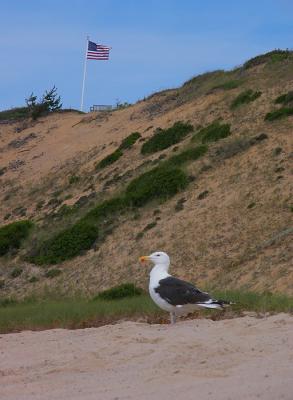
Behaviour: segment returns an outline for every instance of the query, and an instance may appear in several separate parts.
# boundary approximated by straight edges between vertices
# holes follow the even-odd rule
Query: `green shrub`
[[[23,271],[23,269],[21,268],[18,267],[14,268],[11,272],[10,276],[13,278],[15,278],[21,275]]]
[[[0,120],[19,120],[24,119],[29,117],[29,109],[26,107],[16,107],[18,108],[14,108],[7,110],[1,111],[0,114]]]
[[[39,278],[35,276],[31,276],[33,277],[30,277],[28,281],[31,283],[34,283],[39,281]]]
[[[279,96],[279,97],[276,98],[274,102],[277,104],[282,104],[286,105],[292,102],[293,102],[293,91],[289,91],[289,92]]]
[[[257,56],[251,59],[244,63],[243,68],[246,69],[268,62],[268,61],[275,62],[281,61],[289,58],[292,57],[292,52],[293,51],[276,49],[276,50],[271,51],[262,55]]]
[[[69,184],[71,185],[76,183],[79,182],[80,178],[80,177],[76,175],[73,175],[69,177]]]
[[[45,274],[45,277],[52,279],[53,278],[60,275],[61,273],[62,275],[62,271],[59,269],[52,269],[48,270]]]
[[[260,97],[262,93],[259,91],[254,92],[253,90],[249,89],[240,93],[234,100],[231,105],[231,109],[237,108],[239,106],[243,104],[246,104],[253,101],[259,97]]]
[[[98,228],[92,224],[84,221],[79,221],[71,227],[66,229],[49,239],[43,242],[37,252],[37,256],[30,257],[30,260],[38,264],[55,264],[74,257],[78,255],[83,251],[88,250],[94,243],[98,236]]]
[[[141,136],[142,135],[138,132],[134,132],[132,133],[124,139],[122,141],[119,147],[120,150],[125,150],[131,148],[135,143]]]
[[[107,300],[116,300],[121,299],[126,297],[130,297],[139,296],[143,294],[143,290],[142,289],[135,286],[134,284],[130,283],[126,283],[120,285],[101,292],[96,296],[92,299],[95,300],[100,300],[98,299]]]
[[[110,217],[112,217],[119,212],[127,208],[128,204],[125,198],[126,197],[120,196],[122,197],[115,197],[111,199],[107,200],[106,200],[88,212],[83,219],[83,220],[88,221],[92,221],[99,222],[100,220],[104,220]]]
[[[198,159],[206,153],[208,149],[208,145],[201,145],[194,148],[192,148],[182,151],[182,152],[171,157],[165,162],[167,165],[179,167],[180,166],[186,162],[190,161],[194,161]]]
[[[110,154],[104,158],[98,163],[97,163],[95,168],[98,170],[107,167],[107,166],[112,164],[120,158],[123,154],[123,152],[119,149],[117,149],[117,150]]]
[[[230,124],[221,124],[220,122],[216,121],[206,127],[202,128],[199,132],[196,133],[192,139],[193,140],[199,140],[203,143],[205,143],[214,142],[227,137],[231,135],[230,128]]]
[[[3,174],[7,171],[7,167],[3,167],[1,168],[0,169],[0,176],[5,175]]]
[[[147,225],[143,228],[143,232],[145,232],[154,228],[157,224],[157,222],[155,221],[153,222],[152,222]]]
[[[28,237],[29,232],[33,225],[32,221],[25,220],[21,221],[17,221],[7,225],[0,228],[0,257],[7,253],[11,249],[17,249],[20,247],[21,243],[24,239]]]
[[[136,178],[126,187],[126,198],[128,202],[134,206],[141,206],[154,199],[158,199],[165,200],[182,190],[188,185],[188,178],[186,174],[178,168],[157,167]]]
[[[230,90],[238,87],[242,82],[243,81],[237,80],[230,80],[214,87],[213,89],[217,89]]]
[[[152,137],[144,143],[141,149],[141,154],[148,154],[160,151],[169,147],[183,140],[187,135],[189,133],[193,131],[193,127],[191,124],[178,121],[171,127],[167,129],[157,129]]]
[[[264,119],[267,121],[271,121],[287,117],[291,115],[293,115],[293,107],[283,107],[279,109],[268,113],[267,113]]]

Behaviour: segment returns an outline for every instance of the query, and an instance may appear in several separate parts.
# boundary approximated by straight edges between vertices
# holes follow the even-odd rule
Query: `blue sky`
[[[277,48],[293,48],[293,0],[248,0],[244,1],[226,0],[104,0],[73,0],[69,1],[55,0],[11,0],[1,2],[0,49],[1,58],[0,67],[0,110],[24,104],[24,100],[32,91],[40,97],[46,89],[56,85],[62,98],[64,107],[80,108],[81,88],[86,35],[92,40],[112,47],[110,61],[88,61],[85,97],[85,108],[88,109],[91,104],[115,104],[117,99],[121,102],[134,102],[156,91],[181,85],[185,81],[191,77],[200,73],[220,68],[229,69],[258,54]]]

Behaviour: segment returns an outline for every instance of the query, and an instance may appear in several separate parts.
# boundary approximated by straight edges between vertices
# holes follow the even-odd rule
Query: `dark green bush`
[[[216,121],[206,127],[202,128],[199,132],[196,133],[192,139],[193,140],[199,140],[203,143],[205,143],[214,142],[227,137],[232,134],[231,133],[230,128],[230,124],[221,124],[220,122]]]
[[[180,166],[186,162],[190,161],[194,161],[198,159],[206,153],[208,149],[208,145],[201,145],[194,148],[191,148],[184,151],[169,158],[165,163],[168,165],[177,167]]]
[[[291,115],[293,115],[293,107],[283,107],[279,109],[268,113],[267,113],[264,119],[267,121],[271,121],[287,117]]]
[[[107,301],[121,299],[126,297],[130,297],[139,296],[143,294],[143,290],[142,289],[135,286],[134,284],[130,283],[126,283],[120,285],[101,292],[96,296],[92,299],[95,300],[109,300]]]
[[[259,91],[254,92],[251,88],[240,93],[234,100],[231,105],[231,109],[237,108],[239,106],[243,104],[246,104],[253,101],[259,97],[260,97],[262,93]]]
[[[116,161],[123,155],[123,152],[119,149],[117,149],[117,150],[110,154],[104,158],[98,163],[97,163],[95,168],[98,170],[106,167],[109,165],[113,164]]]
[[[276,98],[274,102],[277,104],[282,104],[286,105],[292,102],[293,102],[293,91],[289,91],[289,92],[279,96],[279,97]]]
[[[154,228],[157,224],[157,222],[155,221],[153,222],[152,222],[148,224],[143,228],[143,232],[145,232]]]
[[[1,168],[0,169],[0,176],[5,175],[3,174],[7,171],[7,167],[3,167]]]
[[[17,221],[7,225],[0,228],[0,257],[7,253],[11,249],[18,249],[20,246],[22,241],[28,236],[29,232],[33,225],[32,221],[25,220],[21,221]]]
[[[23,271],[23,269],[21,268],[18,267],[14,268],[11,272],[10,276],[13,278],[15,278],[21,275]]]
[[[62,271],[59,269],[52,269],[48,270],[45,274],[45,277],[52,279],[53,278],[60,275],[61,273],[62,275]]]
[[[189,133],[193,131],[193,127],[191,124],[178,121],[171,127],[167,129],[157,129],[154,135],[148,140],[144,143],[141,149],[141,154],[148,154],[163,150],[183,140],[187,135]]]
[[[120,150],[125,150],[131,148],[135,143],[141,136],[142,135],[138,132],[134,132],[132,133],[124,139],[122,141],[120,146],[119,147]]]
[[[257,56],[251,59],[244,63],[243,68],[246,69],[268,62],[268,61],[275,62],[281,61],[289,58],[292,57],[292,52],[293,51],[276,49],[276,50],[271,51],[262,55]]]
[[[141,206],[154,199],[158,199],[165,200],[187,187],[188,183],[188,177],[183,171],[177,168],[157,167],[136,178],[126,187],[126,198],[128,202],[134,206]]]
[[[92,224],[84,221],[80,221],[71,227],[64,230],[53,237],[43,242],[36,255],[30,258],[31,261],[41,265],[44,264],[55,264],[74,257],[78,255],[83,251],[88,250],[94,243],[98,236],[98,228]]]

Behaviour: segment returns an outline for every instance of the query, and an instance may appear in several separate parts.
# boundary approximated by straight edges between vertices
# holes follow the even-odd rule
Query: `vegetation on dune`
[[[0,112],[0,120],[20,120],[31,117],[34,121],[40,117],[52,112],[61,111],[65,112],[68,111],[73,111],[71,110],[61,110],[62,105],[60,95],[59,97],[57,93],[57,89],[54,85],[53,88],[45,92],[42,97],[38,102],[37,97],[32,93],[26,100],[25,98],[26,106],[24,107],[18,107],[6,110]]]
[[[10,276],[12,278],[16,278],[22,274],[23,270],[23,269],[19,267],[16,267],[11,271]]]
[[[39,265],[46,264],[55,264],[74,257],[78,255],[83,251],[90,249],[90,248],[98,236],[99,230],[94,224],[87,223],[82,220],[72,226],[62,231],[48,240],[45,240],[37,250],[35,255],[28,257],[29,260]]]
[[[192,140],[195,141],[201,141],[204,145],[204,143],[215,142],[219,140],[227,137],[231,135],[230,126],[230,124],[222,124],[218,121],[216,121],[201,129],[193,136]]]
[[[148,319],[162,317],[162,311],[158,309],[148,295],[140,295],[142,296],[128,297],[117,300],[108,301],[100,299],[93,300],[81,298],[69,299],[61,299],[58,301],[50,299],[46,299],[38,301],[29,299],[21,303],[18,303],[12,300],[6,302],[6,306],[0,307],[0,333],[14,332],[27,329],[36,330],[54,328],[81,328],[104,325],[125,318],[135,319],[144,317]]]
[[[37,97],[32,93],[26,101],[27,106],[29,114],[32,118],[34,120],[51,112],[57,111],[61,109],[62,105],[60,95],[59,97],[57,93],[57,89],[54,85],[53,88],[49,90],[44,93],[41,100],[37,101]]]
[[[27,107],[17,107],[8,110],[4,110],[0,112],[0,121],[9,120],[20,120],[29,117],[29,111]]]
[[[152,201],[164,201],[186,188],[189,182],[187,174],[179,168],[183,164],[189,161],[196,160],[205,154],[208,149],[207,145],[202,145],[186,150],[169,158],[158,166],[146,172],[132,180],[126,187],[125,191],[120,194],[102,202],[92,209],[74,224],[49,238],[37,244],[35,248],[28,252],[27,259],[36,264],[55,264],[74,257],[91,248],[94,244],[102,241],[108,234],[112,232],[113,224],[117,224],[117,218],[119,214],[137,207],[141,207]]]
[[[283,107],[281,108],[267,113],[264,119],[267,121],[272,121],[280,119],[293,115],[293,107]]]
[[[98,170],[102,169],[112,164],[118,160],[119,158],[123,156],[123,151],[121,150],[126,150],[132,147],[135,143],[141,136],[139,132],[134,132],[128,136],[124,139],[122,141],[119,147],[113,152],[104,158],[96,164],[95,168]]]
[[[234,109],[240,106],[241,105],[249,103],[255,100],[259,97],[260,97],[262,93],[260,91],[256,91],[254,92],[251,88],[240,93],[233,101],[231,105],[231,109]]]
[[[29,232],[33,225],[32,221],[26,220],[18,221],[4,226],[0,228],[0,256],[3,256],[11,250],[19,248],[23,240],[27,238],[29,234]]]
[[[152,200],[156,199],[165,200],[173,196],[180,191],[186,188],[188,184],[188,177],[182,170],[175,168],[157,167],[143,174],[131,182],[126,189],[126,197],[133,206],[142,206]]]
[[[123,139],[119,147],[120,150],[125,150],[131,148],[141,136],[142,135],[138,132],[133,132],[125,138]]]
[[[236,88],[240,86],[242,82],[241,80],[229,80],[223,83],[213,87],[213,89],[217,89],[230,90]]]
[[[288,91],[290,92],[281,95],[276,98],[274,102],[277,104],[281,104],[285,105],[289,104],[293,102],[293,91]]]
[[[168,168],[164,166],[159,166],[145,173],[131,181],[123,194],[105,201],[95,207],[71,227],[67,228],[50,238],[40,243],[38,247],[30,252],[27,258],[30,261],[37,264],[55,264],[74,257],[91,248],[97,240],[102,241],[111,231],[111,225],[117,218],[118,214],[134,207],[139,207],[144,205],[153,200],[158,200],[162,201],[166,200],[185,188],[188,184],[188,178],[184,171],[177,168]]]
[[[183,140],[189,133],[193,131],[193,126],[189,123],[182,122],[177,120],[170,128],[164,129],[159,128],[155,131],[154,135],[143,144],[141,150],[141,154],[149,154],[157,152],[165,149]]]
[[[181,152],[180,153],[170,157],[166,162],[165,160],[165,165],[169,165],[174,167],[178,167],[185,163],[189,161],[194,161],[198,159],[204,155],[208,150],[208,146],[206,145],[199,145],[199,146],[187,149]]]
[[[62,271],[59,269],[53,268],[49,270],[45,273],[45,277],[48,278],[52,279],[53,278],[58,276],[62,274]]]
[[[203,83],[212,79],[213,78],[218,78],[223,76],[224,74],[225,76],[225,71],[223,70],[216,70],[214,71],[206,72],[202,74],[194,76],[190,79],[185,82],[184,81],[183,88],[189,86],[197,86]]]
[[[95,168],[98,170],[107,167],[107,166],[112,164],[120,158],[123,154],[123,153],[119,148],[112,153],[107,156],[97,163]]]
[[[169,318],[168,313],[162,311],[155,305],[148,294],[143,293],[138,296],[119,298],[115,300],[105,300],[96,296],[94,300],[81,298],[72,298],[53,300],[49,297],[38,300],[32,298],[21,302],[15,300],[10,298],[0,300],[0,333],[14,332],[27,329],[36,330],[54,328],[80,328],[98,326],[108,324],[123,318],[132,319],[144,318],[152,322],[162,322],[169,323]],[[213,291],[212,295],[216,298],[235,302],[236,304],[226,309],[231,317],[231,310],[235,316],[241,315],[242,311],[253,311],[257,313],[293,312],[293,298],[282,295],[272,294],[267,292],[263,293],[255,293],[238,290],[228,291],[222,292]],[[205,310],[196,311],[193,315],[199,318],[206,317],[219,318],[225,318],[227,311],[209,310]]]
[[[277,62],[292,58],[293,52],[288,50],[285,50],[277,49],[267,53],[257,56],[249,60],[243,64],[243,69],[247,69],[263,64],[267,62]]]
[[[98,299],[107,300],[114,300],[121,299],[126,297],[130,297],[139,296],[143,294],[143,290],[141,288],[137,287],[132,283],[126,283],[111,288],[103,291],[93,298],[93,300],[100,300]]]

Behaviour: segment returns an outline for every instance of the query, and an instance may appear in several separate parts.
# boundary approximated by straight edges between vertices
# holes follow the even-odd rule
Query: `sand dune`
[[[0,365],[1,399],[10,400],[24,400],[28,399],[45,400],[61,399],[106,400],[139,399],[230,400],[258,399],[269,400],[292,400],[293,392],[293,317],[285,314],[263,318],[247,317],[213,322],[205,319],[180,322],[174,326],[168,325],[149,325],[144,323],[124,322],[111,326],[72,331],[59,329],[39,332],[25,332],[0,336],[1,361]]]

